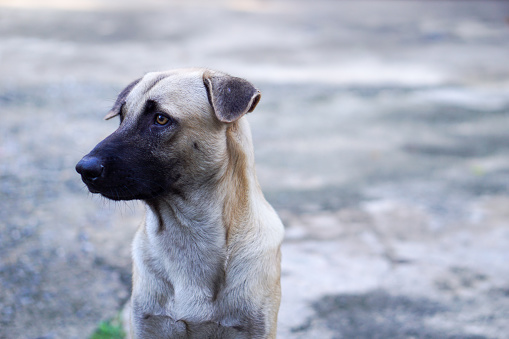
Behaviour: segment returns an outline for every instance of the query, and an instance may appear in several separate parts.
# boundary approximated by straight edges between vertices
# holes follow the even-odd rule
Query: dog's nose
[[[100,177],[104,170],[104,167],[100,159],[96,157],[89,157],[85,156],[84,158],[80,160],[76,166],[76,171],[81,175],[83,179],[94,180]]]

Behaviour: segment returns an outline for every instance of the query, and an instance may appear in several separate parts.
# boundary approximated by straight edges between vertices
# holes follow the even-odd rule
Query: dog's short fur
[[[120,127],[80,161],[76,167],[90,191],[114,200],[142,199],[146,204],[146,218],[136,234],[133,244],[133,280],[131,326],[133,337],[141,338],[275,338],[277,318],[280,301],[280,246],[283,236],[283,226],[276,213],[264,198],[255,175],[253,150],[249,126],[244,114],[255,109],[261,93],[245,80],[205,69],[187,69],[146,74],[123,89],[106,119],[120,116]]]

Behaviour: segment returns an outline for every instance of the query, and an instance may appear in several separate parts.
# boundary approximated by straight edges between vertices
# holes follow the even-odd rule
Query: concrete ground
[[[247,78],[260,88],[264,96],[250,119],[256,151],[258,175],[266,195],[284,220],[287,231],[283,249],[282,299],[278,338],[509,338],[509,1],[338,1],[326,0],[158,1],[83,0],[73,1],[0,0],[0,338],[88,338],[99,321],[115,316],[130,294],[130,241],[144,211],[141,203],[113,203],[87,193],[74,169],[76,162],[119,123],[101,120],[120,90],[129,82],[148,71],[202,65]]]

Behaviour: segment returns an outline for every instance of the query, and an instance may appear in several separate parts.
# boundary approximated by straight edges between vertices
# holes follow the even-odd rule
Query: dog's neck
[[[217,174],[214,184],[204,185],[199,189],[184,196],[173,196],[148,202],[147,219],[145,233],[150,247],[156,247],[168,254],[166,262],[160,264],[160,268],[170,277],[175,289],[175,294],[179,294],[179,288],[184,295],[194,298],[204,291],[208,291],[214,295],[218,293],[228,265],[228,259],[245,232],[249,232],[244,226],[253,224],[251,219],[256,217],[254,202],[263,200],[252,197],[261,194],[254,170],[254,158],[250,132],[247,121],[240,120],[230,125],[225,131],[227,140],[227,159]]]

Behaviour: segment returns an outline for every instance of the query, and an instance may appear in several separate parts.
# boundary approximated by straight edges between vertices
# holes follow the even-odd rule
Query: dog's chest
[[[143,253],[143,263],[152,273],[154,280],[167,281],[173,291],[173,297],[168,299],[172,308],[183,311],[191,307],[195,307],[203,309],[205,300],[214,300],[219,289],[224,279],[224,268],[226,257],[225,235],[223,227],[219,224],[219,220],[212,219],[182,220],[169,211],[160,208],[157,212],[147,211],[145,231],[140,234],[142,246],[138,246]]]

